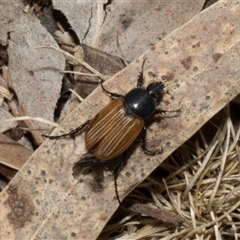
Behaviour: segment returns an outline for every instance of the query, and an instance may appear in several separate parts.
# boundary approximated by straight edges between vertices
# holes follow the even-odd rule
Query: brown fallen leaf
[[[17,170],[21,169],[22,166],[31,155],[32,153],[31,151],[23,146],[17,142],[0,133],[0,153],[1,151],[0,158],[0,163],[3,165],[5,165],[13,169]]]
[[[22,1],[15,1],[11,4],[6,3],[0,11],[2,20],[0,29],[2,44],[7,45],[8,56],[9,58],[8,64],[9,78],[8,87],[15,93],[15,97],[13,101],[9,102],[10,107],[14,116],[29,116],[33,117],[41,115],[41,117],[49,120],[53,120],[53,111],[60,93],[62,76],[59,72],[59,70],[63,70],[65,66],[65,62],[64,57],[55,52],[50,52],[43,49],[35,49],[36,46],[43,45],[51,45],[56,46],[56,43],[50,33],[41,25],[39,20],[23,12],[24,5]],[[25,124],[31,129],[49,129],[48,125],[34,121],[26,121]],[[37,144],[42,143],[41,132],[33,132],[33,136]],[[8,35],[10,39],[6,39]]]
[[[156,218],[162,221],[172,223],[177,226],[180,227],[184,221],[184,219],[176,214],[166,210],[153,207],[143,204],[137,203],[133,203],[128,209],[134,212],[155,218]]]
[[[0,166],[0,172],[2,176],[3,176],[9,181],[15,176],[18,171],[14,169],[6,167],[7,166],[1,165]]]
[[[163,1],[139,1],[136,5],[136,1],[107,1],[103,2],[89,1],[74,1],[70,3],[63,1],[58,1],[52,0],[54,9],[61,11],[66,17],[69,23],[75,31],[81,43],[83,43],[113,55],[121,57],[131,62],[163,38],[168,34],[186,22],[202,10],[205,0],[195,1],[188,1],[176,2],[175,0]]]

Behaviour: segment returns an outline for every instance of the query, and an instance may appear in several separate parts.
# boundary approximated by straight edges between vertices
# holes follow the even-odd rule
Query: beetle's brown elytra
[[[85,132],[85,143],[87,149],[93,149],[95,157],[100,160],[110,160],[115,158],[125,151],[132,143],[137,137],[140,133],[144,125],[144,120],[134,115],[126,115],[126,108],[124,100],[121,97],[112,101],[97,114],[89,123],[87,128]]]

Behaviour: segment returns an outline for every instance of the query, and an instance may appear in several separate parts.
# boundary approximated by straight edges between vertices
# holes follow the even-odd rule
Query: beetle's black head
[[[162,82],[155,82],[150,84],[149,84],[146,89],[142,88],[135,88],[128,92],[124,97],[125,102],[127,107],[127,111],[126,109],[127,114],[133,114],[142,118],[145,119],[151,116],[154,112],[156,108],[156,98],[161,97],[163,93],[164,85]]]
[[[163,82],[156,82],[149,84],[146,89],[149,94],[150,95],[154,98],[158,98],[161,94],[162,93],[165,86],[164,86]]]

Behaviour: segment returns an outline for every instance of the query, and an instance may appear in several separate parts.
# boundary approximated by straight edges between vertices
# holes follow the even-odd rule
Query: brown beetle
[[[140,134],[142,131],[143,135],[140,144],[146,154],[154,155],[162,152],[162,148],[160,151],[151,151],[146,148],[145,140],[146,134],[145,120],[154,114],[160,114],[168,112],[160,109],[156,109],[156,102],[157,98],[162,98],[164,86],[163,82],[155,82],[148,85],[146,89],[142,88],[144,80],[143,75],[143,71],[145,60],[143,60],[142,69],[138,78],[137,87],[130,91],[124,96],[116,93],[112,93],[106,90],[103,85],[103,81],[101,81],[101,85],[104,92],[111,95],[111,98],[115,98],[106,106],[91,120],[86,122],[82,125],[68,133],[56,136],[52,136],[42,135],[52,139],[69,136],[73,138],[78,133],[82,131],[86,128],[85,135],[85,141],[86,147],[90,153],[78,161],[75,165],[80,169],[106,163],[110,160],[114,159],[125,152],[126,152],[129,147]],[[116,176],[119,170],[127,158],[127,156],[119,161],[114,170],[116,195],[119,202],[121,204],[118,194],[116,180]]]

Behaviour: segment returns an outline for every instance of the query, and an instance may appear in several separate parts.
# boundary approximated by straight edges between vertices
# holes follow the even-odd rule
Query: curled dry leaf
[[[136,85],[136,80],[144,58],[147,58],[144,74],[147,79],[149,71],[159,78],[165,78],[167,87],[171,92],[171,96],[167,96],[161,105],[161,109],[176,109],[181,108],[182,112],[178,118],[165,119],[151,126],[152,130],[148,135],[150,145],[161,144],[164,149],[163,155],[150,157],[146,155],[138,148],[131,156],[126,167],[120,173],[118,179],[118,187],[121,200],[157,167],[171,153],[191,136],[207,121],[237,95],[240,91],[240,49],[239,38],[240,26],[239,22],[240,6],[238,1],[220,1],[201,13],[181,27],[171,33],[137,60],[111,78],[104,86],[110,90],[124,93]],[[102,192],[94,192],[91,187],[92,180],[91,176],[81,175],[77,181],[72,176],[72,166],[81,156],[84,152],[84,138],[81,134],[77,138],[75,143],[68,139],[53,141],[47,140],[32,156],[0,196],[1,203],[0,228],[2,238],[17,238],[28,239],[45,238],[66,239],[74,236],[80,239],[96,239],[103,227],[116,209],[118,205],[115,195],[113,176],[106,176]],[[99,87],[76,109],[68,117],[61,126],[66,132],[93,117],[109,100]],[[20,217],[17,211],[21,205],[16,205],[13,200],[25,201]],[[56,130],[53,134],[57,134],[60,130]]]
[[[49,120],[53,120],[53,110],[54,110],[60,93],[62,76],[58,71],[64,69],[65,63],[64,57],[56,52],[43,49],[35,49],[36,46],[43,45],[51,45],[56,46],[54,39],[40,23],[37,19],[24,13],[23,10],[24,6],[21,1],[14,1],[14,4],[5,4],[1,11],[1,18],[4,17],[6,18],[1,22],[2,26],[0,29],[2,42],[8,45],[9,62],[8,67],[10,81],[9,86],[15,94],[15,101],[10,102],[10,105],[15,116],[40,116]],[[26,121],[25,124],[31,129],[44,129],[46,132],[49,127],[48,125],[33,121]],[[42,143],[41,132],[34,132],[33,135],[37,143]],[[11,38],[7,42],[7,35]]]
[[[54,8],[64,13],[81,42],[98,49],[116,56],[119,56],[127,60],[132,61],[149,48],[155,44],[169,33],[186,22],[198,13],[202,8],[205,2],[204,0],[198,1],[184,1],[176,3],[176,0],[162,1],[141,1],[137,3],[134,1],[93,1],[73,1],[70,3],[63,1],[53,1]]]

